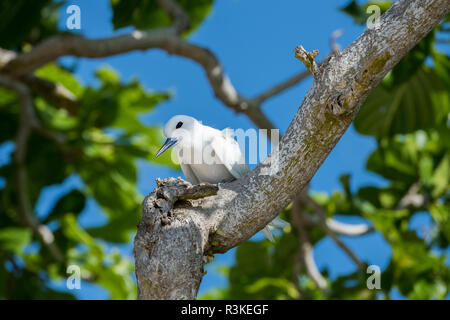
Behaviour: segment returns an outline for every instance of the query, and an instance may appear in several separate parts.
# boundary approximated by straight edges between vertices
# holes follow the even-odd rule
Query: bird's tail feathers
[[[283,229],[284,228],[290,225],[289,222],[286,221],[278,217],[274,218],[269,224],[271,226],[275,228]]]
[[[274,242],[274,239],[271,231],[267,225],[265,228],[260,231],[263,233],[263,234],[269,241]]]
[[[290,225],[288,222],[278,217],[277,217],[269,223],[265,228],[261,230],[264,236],[272,242],[274,242],[273,234],[271,229],[282,229]]]

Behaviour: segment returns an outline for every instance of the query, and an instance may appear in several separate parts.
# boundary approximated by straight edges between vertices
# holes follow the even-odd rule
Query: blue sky
[[[343,29],[344,35],[337,40],[343,48],[353,41],[363,31],[362,27],[355,25],[351,19],[336,9],[348,3],[348,0],[309,1],[287,0],[280,2],[265,0],[216,0],[212,12],[197,30],[189,37],[189,41],[209,48],[217,55],[238,91],[247,96],[255,95],[305,68],[293,55],[293,48],[301,43],[307,50],[318,49],[322,58],[329,52],[329,36],[335,29]],[[228,127],[248,129],[255,126],[244,116],[236,114],[215,98],[201,67],[189,60],[167,54],[159,50],[135,52],[104,59],[82,59],[64,58],[60,61],[65,64],[77,63],[76,75],[84,84],[95,85],[94,72],[100,66],[109,65],[119,72],[126,81],[136,76],[147,88],[174,91],[173,99],[157,107],[155,111],[141,118],[147,125],[162,124],[175,114],[188,114],[213,127],[222,128]],[[365,171],[365,160],[375,146],[374,139],[357,135],[351,126],[312,180],[311,190],[330,193],[340,188],[338,177],[345,172],[351,174],[352,189],[369,184],[381,185],[384,181],[375,175]],[[109,8],[109,0],[81,0],[67,2],[67,6],[76,3],[81,9],[82,34],[89,38],[106,37],[114,34],[111,22],[112,13]],[[263,109],[279,129],[284,132],[311,84],[311,78],[264,103]],[[343,238],[344,242],[369,264],[378,264],[383,270],[389,262],[390,248],[379,234],[375,233],[357,239]],[[319,268],[327,268],[332,278],[355,270],[352,262],[333,242],[326,238],[315,247],[315,257]],[[156,177],[182,176],[180,172],[139,161],[138,189],[145,195],[154,190]],[[59,197],[72,188],[82,186],[81,180],[74,175],[62,185],[48,188],[42,195],[36,209],[39,215],[45,215]],[[207,266],[208,273],[202,282],[200,294],[213,287],[226,285],[226,281],[213,270],[220,265],[234,263],[234,250],[216,257],[214,262]],[[94,200],[89,202],[80,219],[83,226],[90,226],[104,223],[104,218]],[[105,290],[83,282],[83,289],[75,293],[81,299],[104,299],[108,296]],[[426,214],[413,219],[412,224],[415,228],[430,222]],[[355,217],[338,217],[342,222],[359,223],[363,219]],[[121,252],[132,257],[132,243],[120,247]],[[65,20],[68,16],[62,7],[60,17],[60,26],[65,29]],[[125,33],[131,29],[118,30]]]

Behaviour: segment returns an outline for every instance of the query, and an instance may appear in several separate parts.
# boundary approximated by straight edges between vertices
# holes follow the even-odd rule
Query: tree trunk
[[[215,253],[223,253],[248,239],[260,230],[291,202],[308,183],[349,126],[369,93],[395,64],[437,24],[450,11],[450,0],[399,0],[381,17],[379,27],[367,30],[342,52],[335,55],[322,64],[311,87],[279,145],[258,167],[238,181],[220,185],[218,190],[209,185],[193,186],[179,179],[168,179],[158,182],[158,187],[144,200],[142,220],[139,224],[135,244],[136,272],[140,299],[195,299],[203,274],[203,264]]]

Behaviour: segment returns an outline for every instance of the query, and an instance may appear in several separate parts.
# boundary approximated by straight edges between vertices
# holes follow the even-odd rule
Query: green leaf
[[[134,230],[140,216],[140,207],[142,198],[135,186],[137,177],[136,168],[132,157],[127,157],[124,155],[113,155],[111,160],[106,161],[99,159],[92,159],[87,166],[80,167],[79,172],[89,191],[102,208],[108,217],[108,222],[105,226],[89,229],[89,233],[96,237],[100,237],[108,241],[115,242],[128,242],[129,240],[131,231]]]
[[[439,232],[442,236],[442,238],[439,245],[443,248],[447,248],[450,242],[450,208],[448,204],[437,204],[435,203],[430,206],[429,210],[432,217],[434,221],[438,224],[439,228]]]
[[[16,101],[16,97],[11,91],[1,88],[0,89],[0,143],[1,143],[15,139],[16,131],[18,124],[18,105]]]
[[[99,275],[98,283],[106,288],[110,292],[111,296],[110,298],[114,300],[135,300],[137,297],[137,289],[135,284],[130,275],[134,272],[134,267],[131,259],[121,257],[118,252],[115,252],[108,257],[107,261],[110,260],[110,265],[103,268]]]
[[[449,93],[445,85],[431,68],[423,66],[413,75],[399,85],[394,87],[389,86],[389,76],[374,89],[362,106],[354,121],[355,128],[360,134],[371,135],[377,137],[392,136],[399,133],[407,133],[422,129],[432,128],[441,123],[443,119],[447,117],[450,111],[450,98]]]
[[[448,291],[448,285],[442,281],[429,282],[425,280],[420,280],[416,282],[415,281],[412,292],[407,297],[413,300],[428,299],[445,299],[446,295]]]
[[[75,95],[75,97],[79,98],[82,96],[84,89],[76,77],[70,72],[62,68],[55,63],[49,63],[40,68],[35,72],[36,76],[46,79],[52,82],[59,83]]]
[[[29,244],[31,240],[31,233],[29,229],[16,227],[8,227],[0,229],[0,251],[10,251],[18,255],[22,253],[25,246]]]
[[[294,284],[290,281],[286,279],[280,278],[261,278],[252,284],[246,287],[246,291],[251,294],[263,290],[268,287],[272,286],[280,289],[285,292],[287,296],[291,299],[299,299],[299,293],[297,289]]]
[[[448,89],[450,90],[450,59],[448,55],[439,52],[435,50],[432,53],[433,61],[434,65],[434,69],[436,73],[445,84]]]
[[[169,17],[160,7],[156,0],[111,0],[111,4],[113,11],[113,17],[112,21],[115,29],[131,26],[141,30],[158,28],[170,26],[172,22]],[[188,31],[191,32],[196,29],[209,13],[212,7],[213,0],[177,0],[177,2],[189,16],[191,23],[191,29]]]
[[[342,12],[348,15],[353,18],[354,22],[361,25],[366,24],[367,20],[372,13],[367,13],[367,8],[372,5],[377,5],[380,9],[380,13],[382,14],[389,9],[392,4],[392,1],[370,1],[360,6],[356,0],[352,0],[349,4],[339,9]]]
[[[46,222],[57,219],[69,213],[72,214],[77,215],[84,209],[86,202],[86,197],[81,191],[77,190],[72,190],[72,191],[60,198],[53,209],[51,213],[44,222]]]
[[[355,23],[359,24],[363,24],[367,20],[367,16],[365,12],[361,6],[359,6],[356,0],[352,0],[349,4],[339,9],[341,12],[345,13],[350,16],[354,19]]]
[[[95,73],[95,75],[101,82],[103,86],[109,84],[115,85],[120,84],[120,77],[118,73],[110,67],[106,66],[107,67],[102,67],[98,69]]]
[[[432,190],[433,197],[438,197],[449,190],[450,184],[450,152],[448,152],[443,158],[435,170],[432,177],[433,191]]]
[[[80,250],[76,247],[69,251],[69,260],[70,264],[78,264],[85,274],[96,279],[96,282],[106,288],[110,293],[112,299],[136,299],[136,286],[132,278],[132,274],[134,270],[132,262],[129,258],[122,257],[118,251],[116,250],[109,254],[106,253],[104,247],[88,233],[79,226],[74,215],[66,215],[62,221],[64,231],[66,236],[86,246],[87,250]]]
[[[80,130],[94,126],[98,128],[112,127],[124,130],[127,135],[131,135],[139,133],[146,133],[148,128],[139,121],[138,117],[140,113],[151,111],[157,104],[169,99],[169,94],[161,92],[154,92],[147,90],[141,86],[137,80],[133,80],[126,84],[121,83],[116,72],[107,67],[103,67],[96,72],[96,76],[101,82],[101,88],[89,88],[85,91],[81,100],[80,111]]]
[[[402,142],[394,140],[396,141],[384,141],[368,158],[366,166],[367,170],[374,172],[390,180],[400,181],[410,185],[418,180],[417,157],[417,153],[407,151]]]
[[[60,108],[58,108],[50,104],[45,100],[39,97],[37,97],[34,102],[35,102],[35,106],[39,113],[42,125],[53,130],[65,132],[75,128],[78,124],[78,118],[70,116],[67,110]]]
[[[426,60],[432,52],[434,47],[435,39],[436,29],[434,29],[429,33],[401,59],[401,61],[392,69],[392,73],[393,81],[392,86],[397,86],[404,82],[409,80],[416,72],[419,68],[423,67]]]
[[[59,5],[53,4],[51,0],[35,0],[31,1],[23,0],[2,0],[0,3],[0,47],[8,49],[20,49],[24,42],[28,42],[35,43],[48,36],[56,33],[57,27],[57,9]]]

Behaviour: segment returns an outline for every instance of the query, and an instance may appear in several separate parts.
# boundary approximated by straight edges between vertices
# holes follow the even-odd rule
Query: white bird
[[[227,128],[221,131],[211,127],[203,125],[193,117],[182,115],[176,115],[169,120],[164,127],[163,132],[167,139],[156,155],[157,157],[170,147],[174,146],[184,175],[188,181],[195,185],[204,182],[215,184],[232,181],[241,178],[251,170],[245,160],[238,143],[233,138]],[[282,229],[290,224],[278,217],[277,217],[261,231],[270,241],[274,241],[270,228],[275,228]]]

